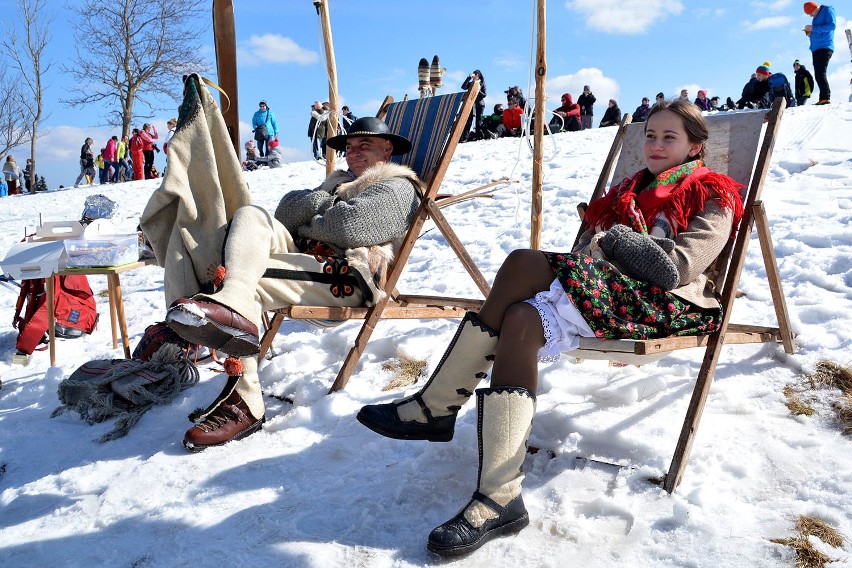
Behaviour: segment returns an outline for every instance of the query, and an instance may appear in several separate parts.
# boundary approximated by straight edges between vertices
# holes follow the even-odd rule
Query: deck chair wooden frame
[[[478,81],[466,92],[393,103],[390,97],[386,98],[377,116],[386,118],[391,132],[407,136],[414,145],[429,143],[424,152],[434,158],[413,167],[424,183],[420,206],[400,248],[390,268],[385,288],[389,293],[372,307],[289,306],[275,311],[261,340],[259,358],[264,357],[285,318],[315,320],[365,320],[329,392],[334,392],[345,387],[357,364],[379,319],[407,319],[462,318],[467,310],[479,310],[484,300],[434,296],[398,294],[396,286],[425,222],[430,218],[442,234],[485,298],[490,291],[490,286],[440,210],[435,200],[480,87]],[[453,119],[446,139],[429,131],[426,120],[428,106],[449,104],[460,99],[461,102]],[[400,117],[413,112],[414,116],[404,132],[400,131]]]
[[[745,113],[721,113],[707,118],[711,132],[708,164],[713,170],[730,175],[745,185],[744,214],[734,238],[715,261],[715,284],[721,295],[724,314],[720,330],[708,336],[676,337],[645,340],[604,340],[582,337],[579,349],[568,354],[582,358],[606,359],[636,363],[646,356],[654,359],[673,351],[688,348],[705,347],[705,353],[669,470],[662,483],[667,492],[673,492],[682,479],[723,345],[754,343],[781,343],[788,354],[796,349],[764,206],[760,198],[785,104],[783,97],[777,99],[770,110]],[[729,323],[749,243],[754,225],[756,227],[778,326],[772,327]],[[756,140],[750,150],[751,158],[748,162],[748,179],[734,175],[726,167],[733,157],[725,146],[713,148],[714,132],[722,121],[726,121],[728,142],[738,140],[740,134],[733,129],[737,120],[757,120],[765,122],[762,143],[758,127]],[[630,115],[624,115],[591,199],[601,196],[614,169],[618,179],[641,168],[634,166],[639,158],[635,155],[631,165],[624,165],[622,148],[631,129],[641,134],[643,124],[630,125]]]

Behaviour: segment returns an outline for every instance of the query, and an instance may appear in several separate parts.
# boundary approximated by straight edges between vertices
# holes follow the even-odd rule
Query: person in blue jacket
[[[826,5],[818,5],[814,2],[804,2],[804,12],[813,18],[812,24],[806,25],[804,29],[805,34],[809,36],[813,63],[814,77],[819,89],[819,99],[816,105],[822,105],[829,104],[831,92],[827,79],[827,69],[828,63],[834,51],[834,35],[836,27],[836,17],[834,7]]]
[[[254,138],[258,143],[258,150],[260,158],[266,156],[268,141],[272,139],[278,140],[278,130],[275,115],[263,99],[259,104],[259,110],[254,113],[252,120],[252,127],[254,134]]]

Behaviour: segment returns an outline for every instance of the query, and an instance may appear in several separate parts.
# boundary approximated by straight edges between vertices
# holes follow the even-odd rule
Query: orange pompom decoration
[[[230,377],[238,376],[242,374],[243,368],[241,361],[237,357],[230,356],[225,359],[224,363],[224,367],[226,374]]]
[[[217,289],[222,286],[227,274],[227,270],[225,266],[219,265],[215,270],[213,278],[213,284]]]

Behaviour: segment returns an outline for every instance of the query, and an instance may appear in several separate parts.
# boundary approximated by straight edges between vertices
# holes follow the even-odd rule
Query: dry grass
[[[837,418],[843,428],[843,435],[852,435],[852,394],[846,393],[839,400],[834,403],[833,407]]]
[[[796,553],[796,568],[823,568],[832,562],[831,558],[815,549],[808,539],[804,537],[792,537],[784,539],[770,539],[771,542],[781,544],[793,548]]]
[[[807,537],[813,536],[835,548],[841,547],[844,542],[842,535],[835,529],[823,521],[815,517],[805,515],[797,517],[795,523],[796,536],[782,539],[770,539],[771,542],[791,547],[796,551],[796,568],[822,568],[835,561],[816,549]]]
[[[416,383],[419,378],[424,372],[427,366],[427,360],[415,359],[402,354],[398,359],[394,359],[387,362],[382,365],[382,369],[393,373],[393,376],[389,383],[381,390],[386,391]]]
[[[806,378],[815,386],[825,386],[839,389],[845,394],[852,394],[852,369],[827,360],[822,360],[817,363],[815,371]]]
[[[816,413],[814,408],[800,399],[792,388],[788,386],[784,388],[783,393],[787,399],[786,405],[787,407],[793,415],[803,415],[810,416]]]
[[[804,535],[811,536],[815,536],[830,546],[837,548],[843,546],[844,540],[841,534],[835,529],[820,519],[808,515],[804,515],[797,518],[796,523],[796,530]]]
[[[835,412],[838,421],[843,429],[843,435],[852,435],[852,368],[827,360],[820,360],[816,365],[814,372],[804,377],[805,382],[810,389],[828,388],[841,390],[841,396],[831,405]],[[812,415],[817,411],[798,397],[793,387],[787,385],[782,393],[788,398],[786,405],[793,415]]]

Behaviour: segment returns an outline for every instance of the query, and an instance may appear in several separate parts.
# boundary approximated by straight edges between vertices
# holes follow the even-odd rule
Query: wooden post
[[[544,126],[546,119],[546,94],[545,90],[546,68],[546,0],[538,0],[537,39],[537,54],[535,74],[536,89],[533,157],[530,248],[539,250],[542,224],[542,167]]]
[[[213,18],[215,53],[217,69],[218,83],[228,97],[227,101],[220,96],[220,108],[231,140],[238,158],[241,160],[241,154],[239,134],[239,124],[235,29],[233,0],[213,0]]]
[[[336,135],[339,122],[339,104],[337,86],[336,66],[328,7],[328,0],[314,0],[314,4],[320,16],[323,30],[324,47],[326,55],[327,71],[329,82],[329,104],[330,108],[326,131],[328,137]],[[326,147],[326,175],[330,174],[335,168],[336,152],[333,148]]]

